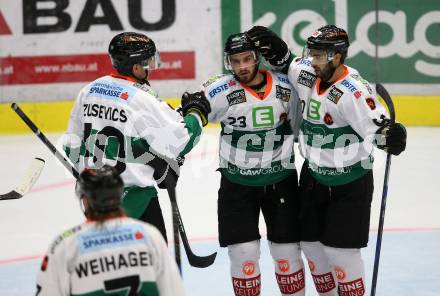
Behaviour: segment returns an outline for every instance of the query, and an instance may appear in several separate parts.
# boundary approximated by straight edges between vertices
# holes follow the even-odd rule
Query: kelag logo
[[[268,26],[282,37],[296,55],[300,55],[306,39],[318,28],[327,24],[335,24],[348,30],[351,45],[348,54],[347,64],[359,70],[367,80],[373,81],[376,74],[381,82],[392,83],[438,83],[440,75],[440,36],[437,31],[440,23],[440,8],[437,1],[423,0],[418,1],[406,0],[392,0],[380,2],[379,13],[379,25],[375,24],[375,12],[374,1],[356,1],[340,0],[336,1],[308,0],[285,1],[281,0],[265,1],[248,0],[232,1],[222,0],[223,41],[231,33],[248,30],[254,25],[261,25]],[[376,27],[379,31],[378,46],[378,56],[379,60],[378,69],[374,67],[376,36]]]

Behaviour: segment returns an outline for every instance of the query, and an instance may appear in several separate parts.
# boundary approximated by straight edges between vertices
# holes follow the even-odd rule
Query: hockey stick
[[[30,119],[22,110],[16,103],[11,103],[11,107],[17,114],[26,124],[32,131],[49,149],[55,156],[73,175],[77,180],[79,177],[79,173],[61,153],[57,149],[47,138]]]
[[[188,257],[188,261],[192,266],[201,268],[209,266],[214,262],[217,253],[212,254],[208,256],[198,256],[193,253],[190,247],[183,224],[178,207],[175,195],[175,187],[167,186],[172,207],[173,207],[173,217],[175,213],[178,229],[183,242],[186,253]],[[32,121],[20,108],[16,103],[12,103],[11,107],[17,114],[43,143],[44,143],[60,162],[71,172],[75,179],[79,179],[79,174],[77,170],[64,157],[57,149],[36,126]],[[180,259],[180,249],[179,251],[179,261]],[[161,159],[157,157],[153,159]],[[172,190],[168,189],[172,187]],[[172,193],[174,189],[174,194]]]
[[[198,256],[193,253],[190,247],[182,219],[179,210],[177,202],[175,190],[177,182],[177,174],[168,173],[170,169],[177,173],[178,166],[170,160],[167,161],[165,158],[156,157],[148,163],[155,169],[155,178],[158,183],[160,188],[166,188],[169,196],[172,209],[173,230],[174,238],[175,259],[181,271],[180,250],[180,242],[178,234],[179,233],[182,240],[186,255],[191,266],[200,268],[204,268],[212,265],[215,260],[217,254],[216,252],[207,256]],[[178,233],[175,231],[178,230]]]
[[[45,161],[40,158],[34,158],[26,174],[21,181],[21,183],[13,190],[5,194],[0,195],[0,200],[18,199],[22,197],[27,194],[36,182],[42,171],[44,167]]]
[[[216,258],[217,252],[207,256],[198,256],[193,253],[190,247],[183,224],[183,222],[178,208],[177,203],[175,192],[175,188],[170,188],[172,189],[168,191],[173,212],[173,222],[174,226],[178,228],[189,263],[194,267],[203,268],[207,267],[213,264]],[[176,235],[174,237],[176,240]],[[180,251],[179,254],[180,257]]]
[[[379,221],[379,225],[377,237],[375,255],[373,273],[371,291],[370,296],[375,296],[376,292],[376,288],[378,272],[382,238],[384,222],[386,205],[388,188],[388,184],[391,162],[391,154],[388,153],[387,156],[386,163],[384,180],[382,197]],[[378,94],[382,97],[386,104],[389,110],[390,116],[390,123],[395,123],[395,111],[393,102],[389,94],[382,84],[377,83],[376,86],[376,90]]]

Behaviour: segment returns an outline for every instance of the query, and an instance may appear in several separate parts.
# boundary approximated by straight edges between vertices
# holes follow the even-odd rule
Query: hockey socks
[[[259,266],[260,250],[260,242],[257,240],[249,242],[236,244],[228,246],[228,253],[231,264],[231,273],[234,292],[235,296],[256,296],[260,295],[261,285],[261,278]]]
[[[324,245],[319,242],[301,242],[301,247],[308,261],[309,266],[310,270],[316,290],[320,296],[338,296],[337,284],[335,279],[334,272],[332,268],[329,263],[327,255],[324,251]]]
[[[299,247],[299,243],[291,243],[281,244],[269,242],[269,247],[275,266],[275,275],[280,291],[283,296],[286,295],[305,296],[305,291],[304,266],[301,256],[301,252]]]
[[[339,296],[350,296],[352,295],[361,296],[365,295],[365,285],[364,266],[360,249],[355,249],[335,248],[325,246],[324,251],[328,258],[330,265],[334,268],[338,284]]]

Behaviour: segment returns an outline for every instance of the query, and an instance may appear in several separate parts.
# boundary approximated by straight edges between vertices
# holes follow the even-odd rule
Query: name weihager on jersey
[[[107,256],[100,257],[91,259],[84,262],[79,262],[75,267],[75,272],[79,278],[95,275],[102,273],[115,271],[120,269],[134,267],[144,267],[153,265],[153,259],[150,253],[145,251],[138,252],[132,252],[116,254],[112,254]]]
[[[80,295],[105,295],[119,292],[123,290],[130,296],[132,292],[138,295],[150,295],[154,296],[165,295],[183,295],[183,287],[176,264],[169,255],[166,244],[157,228],[153,226],[128,217],[121,217],[107,220],[102,224],[90,221],[74,227],[64,232],[56,238],[50,246],[47,254],[44,258],[39,272],[37,276],[37,295],[59,296]]]

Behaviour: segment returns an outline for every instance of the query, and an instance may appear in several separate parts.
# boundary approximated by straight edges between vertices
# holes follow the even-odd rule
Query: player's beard
[[[246,69],[240,70],[239,69],[238,74],[233,73],[239,81],[245,84],[247,84],[251,82],[256,76],[258,72],[258,67],[256,66],[254,66],[251,71],[250,71]]]
[[[332,62],[328,62],[324,68],[322,69],[315,67],[314,66],[315,72],[320,79],[325,82],[329,80],[333,75],[336,69]]]

